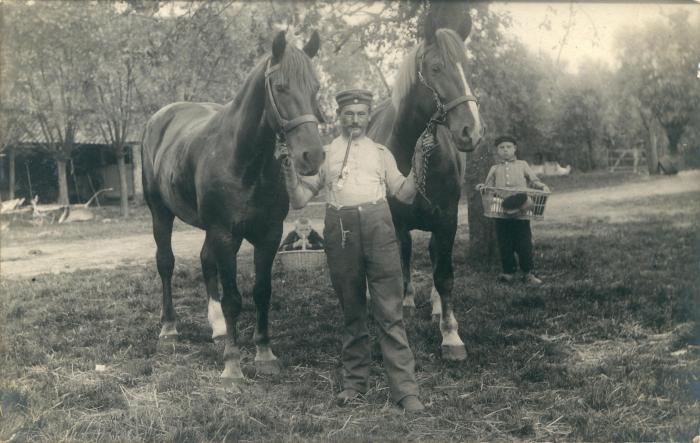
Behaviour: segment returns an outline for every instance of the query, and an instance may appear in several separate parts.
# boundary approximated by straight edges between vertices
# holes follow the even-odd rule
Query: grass
[[[254,368],[252,281],[250,257],[242,257],[239,281],[245,300],[239,328],[243,341],[243,368],[250,378],[239,396],[219,383],[223,351],[211,341],[199,264],[194,260],[179,260],[175,271],[174,296],[182,338],[176,352],[158,350],[160,282],[154,267],[122,267],[115,270],[39,276],[32,280],[1,281],[0,401],[2,405],[0,440],[27,441],[400,441],[689,441],[700,432],[700,294],[698,211],[673,212],[691,197],[682,194],[661,199],[627,201],[632,209],[651,205],[660,210],[645,219],[616,223],[576,220],[577,235],[559,235],[571,226],[545,222],[535,225],[536,265],[547,284],[536,288],[494,283],[495,270],[471,267],[467,262],[465,229],[459,229],[456,251],[456,313],[469,356],[465,362],[441,361],[437,328],[429,319],[426,236],[417,236],[414,278],[419,294],[418,309],[406,328],[417,360],[417,374],[428,413],[421,416],[404,416],[390,405],[377,344],[373,345],[372,378],[367,400],[347,409],[334,406],[333,397],[339,389],[340,311],[326,276],[274,273],[271,324],[274,348],[285,369],[277,376],[256,376]]]
[[[642,182],[655,179],[645,174],[638,174],[631,172],[618,172],[612,173],[603,170],[583,173],[575,171],[568,175],[564,176],[546,176],[541,178],[551,188],[553,192],[564,192],[576,190],[582,190],[614,186],[624,184]]]

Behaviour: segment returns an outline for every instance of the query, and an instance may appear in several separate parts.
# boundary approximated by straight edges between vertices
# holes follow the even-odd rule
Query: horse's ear
[[[429,45],[435,41],[435,35],[437,28],[433,14],[430,12],[425,16],[424,27],[424,38],[425,42]]]
[[[428,15],[426,18],[426,25],[430,19],[435,29],[444,28],[451,29],[459,34],[463,40],[466,40],[472,28],[472,23],[468,3],[461,1],[434,1],[430,7]]]
[[[320,37],[317,31],[314,31],[311,36],[309,40],[304,47],[303,50],[311,59],[317,54],[321,44]]]
[[[273,41],[272,49],[273,61],[277,62],[280,61],[284,53],[287,44],[285,35],[285,31],[280,31],[276,36]]]
[[[465,21],[461,23],[456,31],[461,36],[462,40],[466,40],[470,33],[472,26],[472,22],[471,17],[468,11],[467,10]]]

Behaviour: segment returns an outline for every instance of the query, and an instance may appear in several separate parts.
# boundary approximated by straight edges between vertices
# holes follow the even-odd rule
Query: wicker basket
[[[480,189],[485,216],[491,218],[517,219],[528,220],[542,220],[544,217],[544,213],[547,200],[550,193],[548,192],[531,189],[484,187]],[[505,212],[502,206],[503,200],[508,197],[520,193],[526,193],[532,204],[525,209],[511,214]]]
[[[292,251],[281,251],[277,253],[277,260],[282,270],[287,271],[310,270],[314,270],[326,264],[325,254],[324,250],[294,250]]]

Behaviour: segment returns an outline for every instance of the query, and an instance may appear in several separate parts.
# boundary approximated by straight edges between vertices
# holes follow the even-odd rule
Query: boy
[[[517,254],[520,267],[523,273],[523,282],[530,284],[541,284],[542,280],[535,276],[532,272],[533,265],[532,250],[532,236],[529,220],[496,218],[495,223],[496,231],[503,272],[499,277],[500,281],[508,283],[514,281],[516,269],[515,254]],[[505,135],[496,139],[495,143],[498,163],[491,168],[483,185],[477,185],[478,189],[485,186],[501,188],[532,188],[549,192],[549,188],[537,177],[526,161],[516,159],[515,155],[517,144],[516,138]],[[507,213],[515,215],[531,202],[526,194],[522,193],[506,198],[502,204]]]
[[[323,239],[311,226],[309,220],[306,218],[300,218],[295,221],[295,229],[287,235],[279,247],[279,251],[308,250],[314,250],[323,249]]]

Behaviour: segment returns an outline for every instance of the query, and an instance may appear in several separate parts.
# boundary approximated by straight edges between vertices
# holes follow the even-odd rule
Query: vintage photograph
[[[0,442],[353,442],[357,441],[668,442],[700,443],[700,3],[692,1],[578,2],[391,0],[3,0],[0,9]]]

